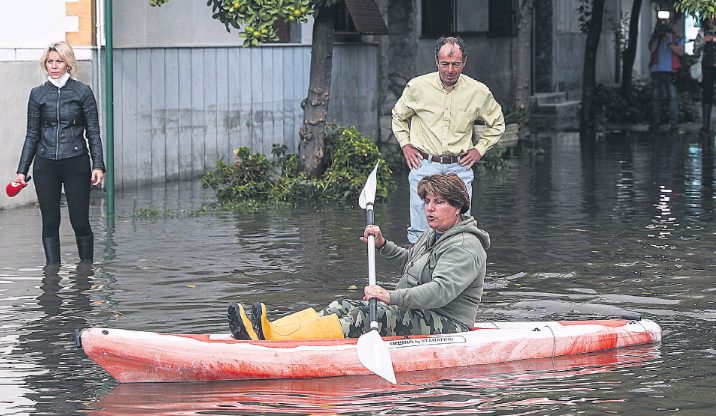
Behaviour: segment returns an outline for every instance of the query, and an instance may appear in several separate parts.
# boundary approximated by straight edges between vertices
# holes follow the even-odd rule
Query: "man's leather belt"
[[[434,162],[445,164],[452,164],[459,163],[461,156],[449,155],[445,156],[435,155],[430,155],[420,150],[418,151],[424,159],[428,159]]]

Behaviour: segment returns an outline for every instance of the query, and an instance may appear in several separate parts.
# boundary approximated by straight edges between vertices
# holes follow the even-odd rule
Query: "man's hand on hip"
[[[470,168],[481,159],[482,156],[479,151],[474,148],[472,148],[461,158],[460,163],[463,166]]]
[[[402,147],[402,151],[407,164],[410,169],[417,169],[421,164],[422,156],[419,151],[409,144]]]

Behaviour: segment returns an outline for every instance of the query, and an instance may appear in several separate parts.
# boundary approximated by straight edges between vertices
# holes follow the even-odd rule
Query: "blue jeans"
[[[676,125],[678,120],[678,106],[676,86],[673,81],[675,76],[669,72],[651,72],[652,86],[652,98],[651,125],[656,126],[660,125],[661,97],[667,95],[669,102],[669,107],[670,111],[669,122],[671,126]]]
[[[427,222],[424,209],[424,201],[418,196],[417,189],[418,183],[423,177],[440,173],[455,173],[462,179],[466,186],[470,199],[472,196],[472,184],[474,177],[473,169],[462,166],[458,163],[450,164],[443,164],[426,159],[421,161],[421,167],[411,170],[409,174],[410,194],[410,216],[411,224],[408,229],[407,237],[409,242],[413,244],[417,241],[421,234],[429,228]]]

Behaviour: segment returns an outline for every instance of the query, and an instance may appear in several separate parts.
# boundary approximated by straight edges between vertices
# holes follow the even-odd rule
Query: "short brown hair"
[[[461,214],[465,214],[470,209],[470,198],[465,183],[454,173],[449,173],[445,174],[436,174],[423,177],[418,184],[418,194],[421,199],[425,199],[428,194],[438,195],[447,200],[450,205],[460,209]]]
[[[435,60],[437,63],[440,49],[446,44],[457,45],[462,54],[462,62],[464,63],[467,57],[466,45],[463,39],[458,36],[447,36],[449,37],[441,36],[437,41],[435,45]]]

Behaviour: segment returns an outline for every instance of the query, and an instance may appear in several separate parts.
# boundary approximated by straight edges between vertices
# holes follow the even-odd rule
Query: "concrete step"
[[[562,102],[567,100],[567,96],[566,92],[552,92],[548,93],[538,93],[534,95],[529,98],[529,103],[532,108],[538,107],[544,105]]]
[[[505,148],[510,148],[516,146],[519,140],[519,125],[516,123],[510,123],[505,126],[505,131],[500,139],[496,145]],[[477,142],[477,141],[485,127],[484,125],[475,125],[473,131],[473,142]]]
[[[579,121],[577,113],[572,116],[559,116],[552,114],[533,114],[530,115],[528,123],[530,130],[539,131],[574,131],[579,129]]]
[[[533,113],[542,114],[553,114],[559,116],[576,116],[578,112],[581,105],[581,101],[572,100],[574,101],[567,101],[552,103],[543,104],[533,109]]]

